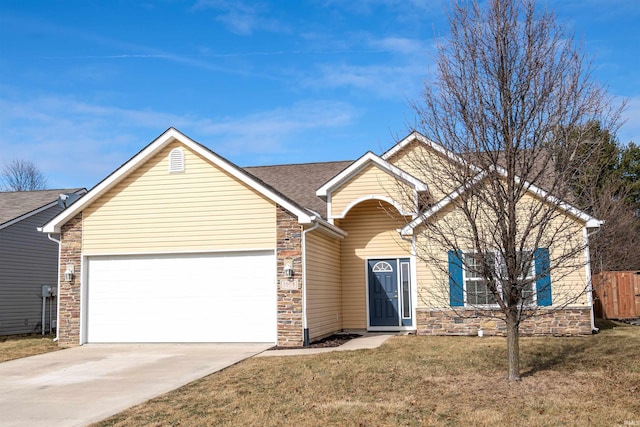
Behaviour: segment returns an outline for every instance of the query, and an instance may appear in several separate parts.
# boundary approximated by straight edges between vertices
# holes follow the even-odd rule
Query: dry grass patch
[[[0,363],[11,360],[49,352],[59,350],[58,345],[53,342],[53,336],[49,335],[42,336],[42,335],[32,334],[34,335],[0,336]]]
[[[596,336],[577,338],[523,338],[521,344],[524,377],[521,382],[510,383],[505,380],[505,340],[500,338],[454,337],[395,337],[379,349],[319,354],[314,356],[254,358],[126,411],[98,424],[102,426],[162,426],[219,425],[302,426],[335,425],[377,426],[394,425],[469,425],[484,426],[507,425],[533,426],[582,425],[640,425],[640,327],[623,326],[607,330]]]

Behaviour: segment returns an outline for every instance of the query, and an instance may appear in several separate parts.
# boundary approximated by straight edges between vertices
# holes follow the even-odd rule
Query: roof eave
[[[405,172],[370,151],[354,162],[340,173],[326,183],[316,191],[316,195],[324,199],[337,188],[339,188],[364,169],[371,164],[374,164],[406,183],[414,187],[418,191],[428,191],[428,186],[424,183],[411,175]]]
[[[139,152],[93,188],[82,198],[42,227],[42,233],[59,233],[63,225],[93,202],[97,198],[113,187],[149,158],[154,155],[170,143],[174,141],[179,141],[187,146],[225,171],[289,211],[297,217],[299,224],[312,224],[311,216],[302,209],[264,185],[257,181],[254,177],[235,165],[190,138],[174,128],[169,128]]]

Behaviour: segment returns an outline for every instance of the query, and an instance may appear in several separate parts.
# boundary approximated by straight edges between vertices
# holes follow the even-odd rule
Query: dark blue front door
[[[368,260],[368,266],[369,308],[370,326],[399,326],[400,322],[398,310],[398,281],[397,260],[392,259],[390,260]]]

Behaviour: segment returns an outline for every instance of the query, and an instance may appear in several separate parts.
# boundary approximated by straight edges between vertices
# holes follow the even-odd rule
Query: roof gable
[[[421,143],[455,163],[462,165],[477,173],[467,184],[455,189],[426,211],[404,227],[400,232],[404,235],[411,235],[414,229],[425,221],[445,208],[467,191],[471,187],[478,184],[490,171],[483,170],[475,165],[472,160],[466,159],[459,155],[450,151],[416,131],[414,131],[391,148],[381,156],[383,160],[388,160],[415,142]],[[597,228],[604,222],[589,215],[583,211],[556,197],[543,189],[525,181],[524,183],[526,191],[541,199],[546,200],[557,205],[560,210],[584,222],[587,228]],[[507,177],[507,171],[500,166],[490,168],[503,177]],[[523,182],[520,178],[516,176],[516,182]]]
[[[452,161],[462,164],[468,164],[462,157],[448,150],[441,145],[433,141],[416,131],[414,131],[407,136],[381,155],[381,158],[387,161],[391,159],[395,155],[406,148],[413,143],[416,142],[420,143],[433,150],[439,154]]]
[[[324,184],[316,191],[316,195],[320,197],[326,197],[332,192],[346,184],[352,179],[369,166],[374,165],[389,174],[411,186],[418,191],[428,191],[427,185],[416,178],[369,151],[338,174]]]
[[[458,199],[470,188],[480,183],[488,174],[487,170],[479,173],[474,177],[465,185],[460,187],[451,193],[417,217],[399,231],[403,235],[412,235],[414,230],[430,218],[442,211]],[[584,222],[587,228],[599,228],[604,222],[591,216],[579,209],[559,199],[540,188],[532,184],[525,183],[526,191],[543,200],[545,200],[558,206],[559,210]],[[506,177],[506,172],[498,167],[497,171],[501,176]]]
[[[120,182],[143,164],[151,159],[171,142],[178,141],[219,168],[269,199],[282,206],[295,215],[300,223],[307,224],[312,222],[312,216],[302,208],[243,170],[185,135],[174,128],[170,128],[162,134],[88,192],[84,197],[62,212],[43,227],[41,231],[49,233],[59,232],[62,225],[72,218]]]

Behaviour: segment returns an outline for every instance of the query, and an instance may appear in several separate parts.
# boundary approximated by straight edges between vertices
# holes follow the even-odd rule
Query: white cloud
[[[407,97],[412,98],[419,95],[427,70],[427,61],[426,56],[424,59],[410,63],[401,62],[388,64],[355,65],[351,64],[324,64],[317,67],[315,75],[303,78],[302,84],[309,87],[324,88],[341,88],[356,89],[381,98],[390,99],[401,99]]]
[[[423,53],[427,50],[419,40],[401,37],[386,37],[379,39],[374,39],[370,42],[372,46],[388,51],[406,55],[408,54]]]
[[[318,101],[308,101],[297,103],[291,106],[252,114],[237,118],[229,118],[216,121],[204,121],[197,124],[198,132],[213,137],[217,141],[215,145],[224,147],[225,152],[239,153],[248,150],[255,152],[273,152],[284,151],[287,143],[291,143],[291,135],[297,135],[313,129],[331,128],[346,125],[350,123],[354,115],[353,109],[346,104],[338,102]]]
[[[0,128],[4,130],[0,135],[0,162],[15,158],[32,160],[49,178],[50,185],[54,187],[92,186],[126,161],[171,125],[224,156],[239,156],[246,162],[263,154],[276,155],[297,148],[298,143],[305,140],[305,132],[318,132],[351,124],[355,114],[353,108],[346,104],[326,101],[308,101],[238,117],[216,118],[185,116],[150,110],[137,110],[85,103],[69,97],[42,96],[29,99],[0,98]]]
[[[194,10],[203,10],[212,9],[219,12],[215,19],[220,22],[226,25],[229,30],[234,33],[240,35],[250,35],[258,31],[263,31],[279,33],[289,32],[289,26],[269,16],[266,5],[258,2],[251,2],[220,0],[200,0],[191,8]]]

